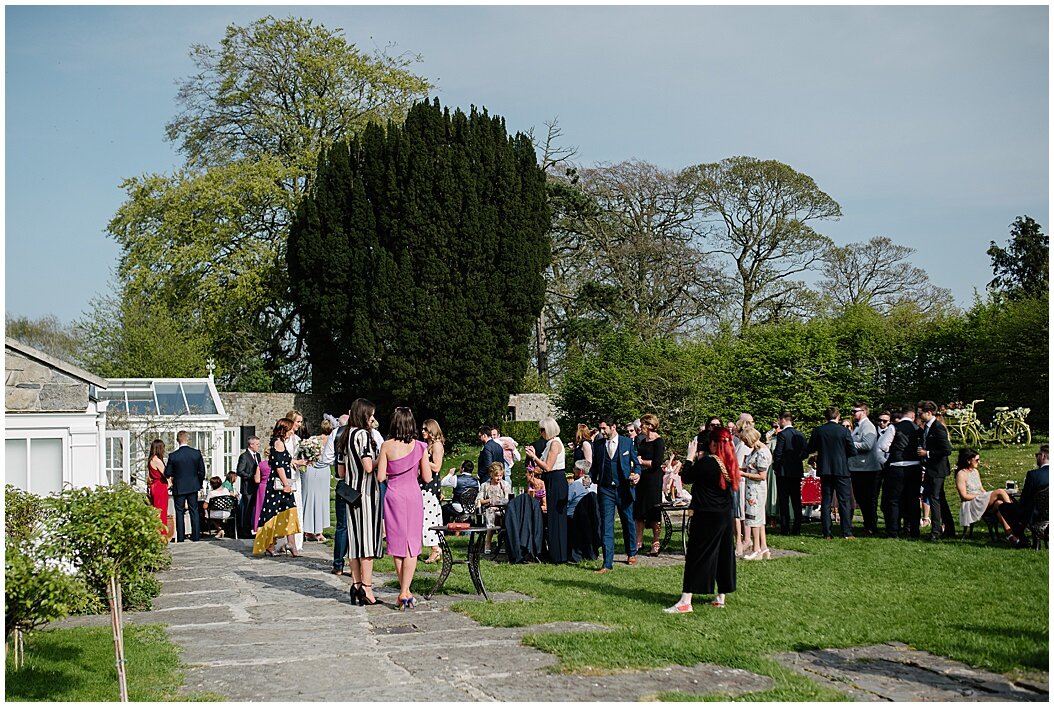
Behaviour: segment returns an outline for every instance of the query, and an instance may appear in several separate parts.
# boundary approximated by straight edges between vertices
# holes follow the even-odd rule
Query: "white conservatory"
[[[198,378],[108,379],[106,390],[99,392],[99,398],[109,401],[108,416],[109,435],[124,430],[125,448],[131,451],[125,455],[126,478],[137,487],[145,487],[146,461],[150,444],[155,438],[165,442],[166,455],[175,449],[175,438],[178,431],[185,430],[190,434],[189,445],[201,451],[205,462],[207,476],[222,475],[234,468],[239,452],[239,428],[227,428],[228,416],[216,389],[213,377]],[[108,449],[108,462],[117,460],[117,449]]]

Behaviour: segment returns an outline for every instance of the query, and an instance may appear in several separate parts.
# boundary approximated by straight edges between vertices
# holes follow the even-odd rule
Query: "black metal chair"
[[[220,528],[225,532],[224,525],[228,523],[232,524],[232,536],[237,540],[237,515],[235,511],[236,503],[236,497],[229,495],[224,496],[218,496],[208,500],[208,506],[205,511],[206,519],[206,523],[211,526],[212,521],[218,521]],[[227,518],[213,518],[211,514],[215,513],[226,512],[229,514]]]
[[[1032,521],[1028,524],[1027,528],[1031,535],[1031,548],[1037,550],[1048,547],[1049,533],[1049,489],[1044,488],[1036,494]]]

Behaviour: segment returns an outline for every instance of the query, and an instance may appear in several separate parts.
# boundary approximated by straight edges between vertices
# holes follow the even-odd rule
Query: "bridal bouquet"
[[[308,438],[301,441],[298,451],[298,457],[306,460],[310,463],[317,462],[321,457],[323,446],[322,438],[319,434]]]

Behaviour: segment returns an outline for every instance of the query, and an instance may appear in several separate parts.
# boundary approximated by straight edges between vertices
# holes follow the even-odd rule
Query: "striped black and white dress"
[[[375,466],[379,449],[374,445],[370,445],[370,432],[360,427],[350,431],[347,445],[338,456],[337,463],[346,466],[346,483],[361,493],[361,502],[354,507],[348,507],[347,514],[348,544],[348,557],[352,559],[363,558],[378,558],[384,555],[381,496],[375,468],[373,473],[364,473],[360,461],[367,457],[372,458]]]

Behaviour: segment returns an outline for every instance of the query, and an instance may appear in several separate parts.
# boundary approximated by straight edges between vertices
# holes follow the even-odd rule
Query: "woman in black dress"
[[[728,429],[714,429],[709,434],[710,455],[703,456],[696,443],[690,444],[688,457],[683,463],[681,471],[682,481],[693,484],[691,507],[693,512],[687,549],[681,599],[676,604],[663,610],[668,613],[687,613],[692,611],[692,594],[711,594],[717,589],[712,606],[723,608],[725,604],[725,595],[736,590],[735,546],[732,528],[731,491],[739,485],[740,473]]]
[[[661,466],[665,457],[664,440],[658,435],[659,421],[656,415],[650,413],[641,416],[640,422],[642,431],[637,446],[638,457],[641,463],[642,471],[637,485],[633,513],[636,526],[637,549],[640,550],[643,544],[643,536],[645,525],[652,530],[652,546],[648,556],[655,557],[659,556],[660,542],[662,490],[663,472]]]

